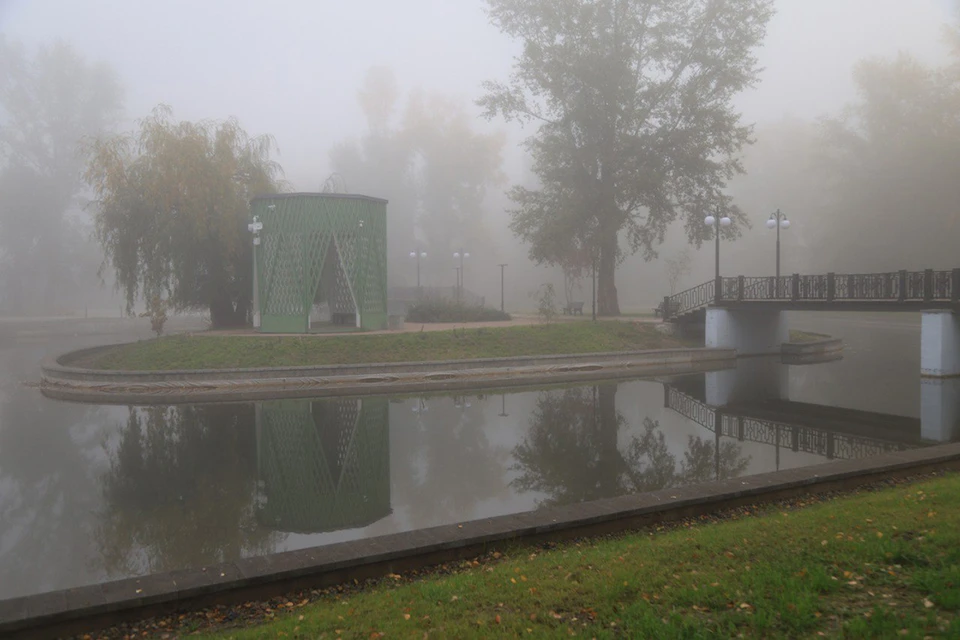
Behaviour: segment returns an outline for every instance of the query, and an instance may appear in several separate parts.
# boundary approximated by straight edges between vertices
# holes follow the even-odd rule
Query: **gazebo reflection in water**
[[[322,400],[282,400],[257,403],[256,415],[258,481],[257,519],[262,525],[278,531],[297,533],[319,533],[367,526],[391,514],[388,401],[384,398],[339,398]]]

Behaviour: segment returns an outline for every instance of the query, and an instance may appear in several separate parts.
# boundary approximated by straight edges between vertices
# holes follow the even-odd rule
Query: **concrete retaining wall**
[[[785,356],[820,355],[839,352],[843,350],[844,346],[843,340],[839,338],[825,338],[820,340],[804,342],[792,342],[781,344],[781,354]]]
[[[385,393],[410,393],[426,391],[497,387],[650,375],[690,373],[733,366],[737,353],[729,349],[677,349],[612,353],[484,359],[415,363],[390,363],[304,367],[148,372],[103,371],[69,366],[69,362],[92,355],[105,347],[68,354],[43,364],[41,389],[48,397],[74,401],[128,404],[149,403],[208,402],[286,397],[314,397]]]
[[[0,601],[0,636],[39,638],[75,634],[107,627],[120,622],[218,604],[231,604],[272,597],[304,588],[320,588],[450,562],[519,543],[532,543],[616,532],[703,515],[748,504],[757,504],[824,492],[850,489],[881,480],[940,470],[960,470],[960,444],[951,444],[858,460],[845,461],[718,482],[508,515],[302,550],[244,559],[209,567],[160,574]]]

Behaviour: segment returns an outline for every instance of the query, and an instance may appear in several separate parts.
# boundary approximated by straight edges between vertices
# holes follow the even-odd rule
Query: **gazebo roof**
[[[272,200],[294,198],[325,198],[341,200],[347,199],[360,200],[386,204],[388,200],[359,194],[318,193],[300,192],[296,193],[289,193],[269,194],[259,195],[252,198],[251,202],[263,200]]]

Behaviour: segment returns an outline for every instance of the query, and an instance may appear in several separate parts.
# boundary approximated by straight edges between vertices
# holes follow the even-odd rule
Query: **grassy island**
[[[661,349],[697,345],[660,333],[654,324],[617,321],[555,323],[523,326],[491,327],[382,334],[356,334],[293,336],[225,335],[177,335],[125,345],[66,364],[108,370],[140,370],[147,371],[269,367],[450,360],[534,355],[571,354]]]

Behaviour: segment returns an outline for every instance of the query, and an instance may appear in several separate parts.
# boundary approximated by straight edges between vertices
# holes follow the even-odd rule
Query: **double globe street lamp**
[[[778,209],[775,213],[771,214],[770,217],[766,222],[766,226],[770,229],[777,229],[776,244],[776,276],[780,277],[780,229],[786,230],[790,228],[791,223],[785,214]]]
[[[772,214],[766,222],[767,229],[776,229],[776,281],[777,297],[779,297],[782,289],[780,280],[781,248],[780,231],[790,229],[791,223],[787,216],[779,210]],[[717,295],[720,295],[720,239],[721,227],[729,227],[733,221],[727,216],[718,217],[713,215],[707,215],[704,221],[706,226],[715,228],[716,253],[715,258],[715,279],[717,288]]]
[[[417,285],[418,295],[422,294],[421,293],[421,259],[425,259],[427,256],[427,252],[421,252],[413,251],[409,253],[409,257],[416,259],[416,263]]]
[[[715,264],[715,279],[719,284],[720,274],[720,228],[731,226],[732,220],[725,215],[719,218],[712,215],[707,215],[704,221],[707,227],[715,227],[715,241],[716,245]],[[717,293],[719,294],[719,289]]]
[[[781,229],[785,230],[789,229],[791,224],[787,216],[778,209],[775,213],[771,214],[769,219],[765,222],[768,229],[776,229],[777,233],[776,238],[776,270],[777,298],[780,294],[780,272],[781,254],[780,233]]]
[[[454,253],[453,256],[455,259],[459,259],[460,265],[457,274],[457,302],[460,303],[463,286],[464,264],[464,259],[470,257],[470,253],[466,252],[461,249],[461,250]]]

